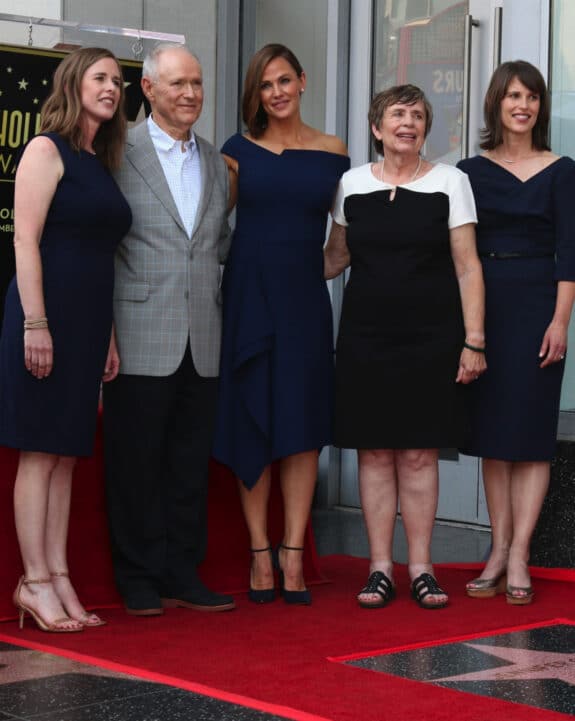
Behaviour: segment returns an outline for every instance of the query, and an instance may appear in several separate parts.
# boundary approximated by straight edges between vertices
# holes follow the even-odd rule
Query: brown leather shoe
[[[234,599],[230,596],[216,593],[211,591],[202,585],[199,585],[192,590],[177,595],[177,597],[162,597],[161,601],[163,608],[186,608],[199,611],[216,612],[231,610],[235,608],[235,604]]]
[[[164,614],[164,610],[162,607],[156,608],[132,608],[125,604],[125,609],[127,614],[135,616],[158,616]]]

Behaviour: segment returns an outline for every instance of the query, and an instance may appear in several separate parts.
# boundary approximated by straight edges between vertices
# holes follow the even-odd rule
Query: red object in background
[[[74,475],[68,549],[70,575],[81,599],[88,608],[101,608],[117,605],[122,602],[114,586],[106,513],[101,428],[100,421],[93,458],[79,460]],[[200,574],[207,585],[215,591],[234,593],[247,591],[250,565],[249,540],[241,510],[236,480],[229,469],[212,461],[208,502],[208,550],[206,559],[200,568]],[[0,620],[15,618],[16,611],[12,603],[12,594],[22,570],[13,517],[13,488],[19,452],[0,446]],[[275,477],[270,502],[270,541],[274,544],[280,543],[283,529],[281,494]],[[322,581],[311,528],[307,532],[304,568],[307,583],[312,584]]]

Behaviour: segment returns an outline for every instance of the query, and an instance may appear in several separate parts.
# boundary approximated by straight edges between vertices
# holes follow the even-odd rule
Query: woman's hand
[[[461,352],[458,371],[456,378],[457,383],[467,384],[475,380],[487,369],[487,365],[485,357],[485,353],[474,351],[465,347]]]
[[[109,382],[116,378],[119,372],[120,366],[120,357],[117,348],[114,329],[112,329],[111,337],[103,375],[102,378],[103,382]]]
[[[236,204],[237,200],[238,186],[239,164],[237,160],[225,154],[222,154],[228,169],[229,183],[228,214],[232,211]]]
[[[333,220],[330,232],[329,237],[324,249],[324,278],[327,280],[337,277],[350,263],[350,255],[346,240],[346,227],[340,225]]]
[[[567,347],[567,326],[560,322],[554,320],[550,324],[545,332],[539,353],[539,357],[543,359],[539,366],[543,368],[564,359]]]
[[[39,379],[43,379],[51,373],[53,366],[53,347],[51,334],[48,328],[36,328],[24,331],[24,360],[26,369],[35,377]]]

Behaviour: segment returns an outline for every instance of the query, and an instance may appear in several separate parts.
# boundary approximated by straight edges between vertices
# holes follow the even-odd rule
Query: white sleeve
[[[463,172],[453,167],[454,174],[450,184],[449,195],[450,209],[448,225],[450,229],[469,223],[477,223],[477,216],[475,202],[470,182],[468,176]]]
[[[345,217],[344,210],[345,193],[343,183],[343,177],[339,182],[334,202],[332,216],[336,223],[347,228],[348,223]]]

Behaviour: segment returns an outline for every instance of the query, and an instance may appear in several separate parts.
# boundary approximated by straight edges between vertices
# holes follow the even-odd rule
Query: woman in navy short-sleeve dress
[[[528,604],[533,596],[528,567],[530,541],[548,487],[550,464],[555,452],[561,383],[564,370],[568,326],[575,293],[575,206],[572,198],[575,187],[575,164],[570,158],[553,155],[548,146],[549,97],[540,71],[525,61],[504,62],[495,72],[486,95],[483,154],[461,162],[458,166],[469,175],[478,211],[477,241],[486,284],[486,343],[488,371],[472,388],[472,441],[463,451],[483,457],[483,476],[492,530],[493,548],[482,575],[467,584],[468,596],[483,598],[506,590],[509,604]]]
[[[111,380],[118,372],[119,361],[112,338],[112,306],[114,249],[131,224],[131,211],[110,173],[121,161],[126,123],[122,104],[124,93],[121,70],[114,55],[103,48],[84,48],[65,57],[55,72],[52,92],[43,107],[41,133],[27,145],[18,167],[15,182],[15,225],[16,277],[8,288],[0,347],[0,443],[21,450],[14,491],[16,528],[25,572],[13,596],[21,621],[28,612],[43,631],[74,632],[105,623],[95,614],[85,611],[68,577],[66,545],[73,469],[76,457],[92,454],[101,380]]]
[[[339,178],[350,165],[343,142],[303,124],[299,110],[307,79],[297,59],[285,45],[266,45],[252,59],[244,82],[243,115],[249,134],[232,136],[222,149],[229,166],[232,186],[237,192],[237,216],[234,236],[223,279],[223,332],[218,415],[213,455],[232,469],[240,481],[240,493],[253,551],[249,598],[262,604],[274,599],[272,556],[267,530],[267,507],[270,489],[270,463],[278,460],[285,513],[284,540],[274,554],[285,602],[308,604],[311,598],[301,571],[303,545],[317,474],[318,451],[331,441],[333,365],[333,333],[330,300],[323,273],[323,248],[327,220]]]

